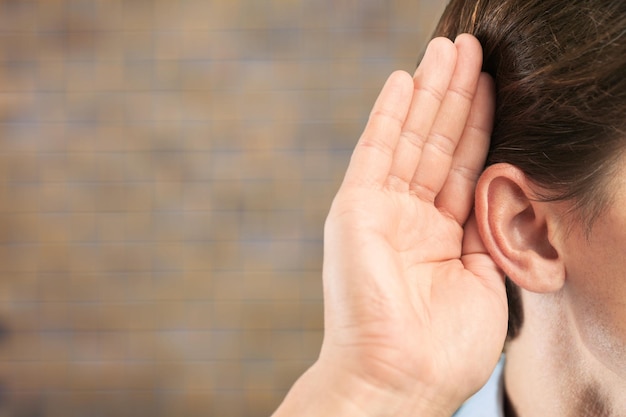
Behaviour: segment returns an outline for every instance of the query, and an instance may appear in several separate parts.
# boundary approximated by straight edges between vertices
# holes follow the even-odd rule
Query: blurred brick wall
[[[322,334],[321,263],[323,221],[369,109],[386,76],[395,69],[412,70],[442,8],[444,0],[66,0],[0,0],[0,417],[147,416],[268,416],[296,378],[317,356]]]

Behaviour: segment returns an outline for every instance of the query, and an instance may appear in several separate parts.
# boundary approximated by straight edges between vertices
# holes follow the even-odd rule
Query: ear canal
[[[480,233],[487,248],[494,260],[510,279],[519,286],[533,292],[555,292],[562,286],[565,277],[563,265],[557,250],[550,240],[549,230],[555,220],[549,208],[550,203],[536,202],[530,183],[519,169],[509,164],[497,164],[487,168],[478,182],[476,192],[476,214]]]

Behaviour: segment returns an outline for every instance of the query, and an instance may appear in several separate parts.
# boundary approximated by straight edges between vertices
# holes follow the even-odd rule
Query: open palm
[[[462,35],[453,43],[445,39],[436,39],[431,42],[414,78],[403,72],[394,73],[383,89],[374,107],[368,124],[355,150],[343,183],[334,201],[326,223],[324,277],[326,331],[320,360],[349,371],[370,384],[399,391],[413,391],[435,402],[440,398],[462,401],[485,382],[498,359],[506,335],[507,309],[503,276],[484,248],[472,215],[474,186],[485,162],[493,116],[493,88],[491,79],[480,71],[482,57],[480,43],[470,35]]]

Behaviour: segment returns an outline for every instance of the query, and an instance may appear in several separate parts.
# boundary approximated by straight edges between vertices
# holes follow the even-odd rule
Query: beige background
[[[442,8],[444,0],[170,0],[18,0],[0,0],[0,417],[87,416],[268,416],[300,373],[316,358],[322,336],[321,261],[323,220],[371,105],[386,76],[395,69],[412,70]]]

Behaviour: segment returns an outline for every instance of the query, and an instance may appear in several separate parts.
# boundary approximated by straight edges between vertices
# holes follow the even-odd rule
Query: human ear
[[[509,278],[520,287],[533,292],[555,292],[561,288],[565,279],[565,267],[559,254],[554,232],[558,223],[558,217],[552,203],[537,201],[534,197],[533,189],[530,182],[521,170],[511,164],[499,163],[488,167],[481,176],[476,186],[475,212],[481,238],[493,259]]]

